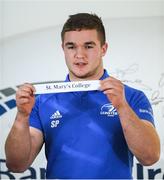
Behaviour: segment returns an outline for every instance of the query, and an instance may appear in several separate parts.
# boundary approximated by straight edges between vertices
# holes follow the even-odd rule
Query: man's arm
[[[12,171],[15,172],[20,172],[24,171],[28,168],[35,158],[39,152],[43,144],[43,137],[42,132],[34,128],[30,128],[29,125],[29,116],[30,114],[35,101],[35,97],[33,96],[34,88],[29,84],[25,84],[19,88],[16,94],[16,101],[18,110],[16,118],[11,130],[7,138],[5,146],[6,160],[7,167]]]
[[[160,143],[158,135],[155,129],[151,123],[145,120],[142,120],[138,118],[138,117],[126,101],[126,100],[124,92],[124,85],[118,80],[112,77],[109,77],[101,82],[101,90],[107,95],[108,99],[112,102],[113,106],[117,109],[120,119],[124,135],[128,146],[131,151],[140,162],[141,164],[146,165],[151,165],[157,161],[159,160],[160,154]]]
[[[146,120],[140,120],[134,112],[129,106],[128,104],[124,105],[124,107],[120,108],[119,108],[118,112],[120,117],[121,123],[123,130],[125,138],[129,148],[131,151],[142,165],[148,166],[153,164],[159,160],[160,154],[160,143],[159,138],[155,129],[151,123]]]

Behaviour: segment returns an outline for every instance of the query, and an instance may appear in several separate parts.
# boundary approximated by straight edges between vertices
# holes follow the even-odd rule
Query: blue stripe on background
[[[16,107],[16,103],[15,99],[11,99],[13,100],[6,101],[5,104],[11,109]]]
[[[6,112],[7,111],[1,104],[0,107],[0,116]]]

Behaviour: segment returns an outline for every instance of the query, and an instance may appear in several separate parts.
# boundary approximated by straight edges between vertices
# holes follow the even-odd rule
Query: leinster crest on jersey
[[[101,107],[100,114],[101,115],[105,115],[111,117],[117,116],[118,114],[118,113],[115,107],[110,103],[106,104],[105,104]]]

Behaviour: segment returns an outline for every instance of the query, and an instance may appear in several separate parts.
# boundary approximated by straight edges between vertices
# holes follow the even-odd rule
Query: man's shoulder
[[[145,94],[142,90],[132,87],[128,85],[124,85],[125,87],[125,95],[128,101],[137,101],[142,99],[147,100],[148,100],[147,96]]]
[[[145,93],[141,90],[133,87],[126,84],[124,84],[125,90],[126,93],[133,94],[143,94]]]

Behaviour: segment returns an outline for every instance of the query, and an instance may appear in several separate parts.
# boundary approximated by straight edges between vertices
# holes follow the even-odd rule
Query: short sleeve
[[[134,90],[133,93],[130,93],[129,103],[132,108],[140,119],[142,119],[146,120],[150,122],[154,125],[154,121],[153,110],[151,105],[148,99],[145,94],[141,91],[137,90]]]
[[[43,128],[41,122],[41,120],[39,114],[39,102],[40,96],[37,96],[36,99],[35,104],[30,115],[29,122],[30,126],[38,129],[43,132]]]

